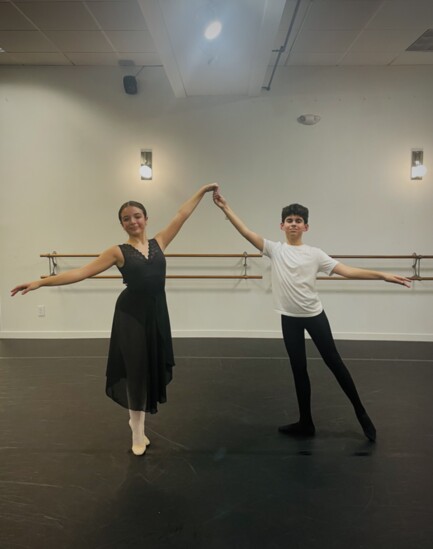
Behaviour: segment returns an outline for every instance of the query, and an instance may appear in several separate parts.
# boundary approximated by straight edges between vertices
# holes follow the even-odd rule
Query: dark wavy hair
[[[147,218],[147,213],[145,207],[140,203],[136,201],[126,201],[120,208],[118,214],[119,221],[122,223],[122,218],[121,216],[122,212],[125,208],[130,206],[138,208],[143,212],[145,218]]]
[[[289,215],[295,215],[299,216],[303,219],[305,224],[308,224],[309,211],[306,207],[296,203],[287,206],[282,209],[282,224]]]

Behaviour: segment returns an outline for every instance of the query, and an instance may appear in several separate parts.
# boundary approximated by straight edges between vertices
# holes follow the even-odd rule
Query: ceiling
[[[274,69],[281,65],[292,66],[354,66],[433,65],[433,30],[421,41],[421,51],[407,51],[433,25],[433,0],[91,0],[87,1],[75,0],[0,0],[0,61],[0,65],[45,66],[126,66],[129,74],[136,75],[143,66],[163,66],[176,96],[235,94],[240,95],[257,95],[263,87],[269,87]],[[223,26],[220,36],[211,42],[203,37],[204,26],[212,18],[219,18]]]

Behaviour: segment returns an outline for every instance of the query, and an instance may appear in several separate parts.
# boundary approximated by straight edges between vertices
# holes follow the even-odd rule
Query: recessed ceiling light
[[[205,30],[204,35],[208,40],[212,40],[219,36],[221,32],[222,28],[222,23],[218,20],[214,20],[216,21],[213,21],[207,26]]]

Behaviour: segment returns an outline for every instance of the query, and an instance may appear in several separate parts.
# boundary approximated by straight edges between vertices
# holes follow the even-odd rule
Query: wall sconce
[[[422,180],[423,176],[426,174],[427,170],[423,163],[423,149],[412,149],[411,156],[411,180]]]
[[[141,180],[152,180],[153,173],[152,164],[152,150],[148,149],[141,149],[141,159],[140,172]]]

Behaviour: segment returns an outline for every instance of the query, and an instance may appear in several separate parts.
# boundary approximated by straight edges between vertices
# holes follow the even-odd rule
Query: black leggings
[[[282,315],[282,330],[285,344],[289,357],[294,377],[295,385],[299,408],[301,423],[312,423],[311,408],[311,391],[310,382],[307,370],[307,362],[305,344],[305,329],[308,332],[327,366],[332,372],[343,390],[350,400],[357,415],[363,414],[365,411],[349,371],[343,362],[336,348],[329,323],[326,315],[324,311],[318,315],[313,317],[293,317]]]

